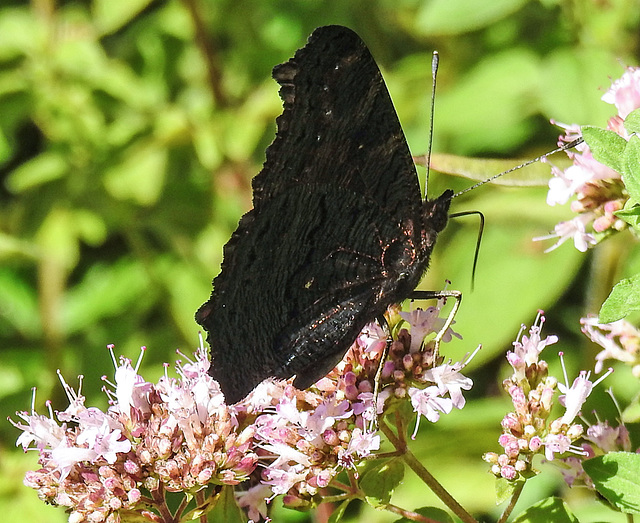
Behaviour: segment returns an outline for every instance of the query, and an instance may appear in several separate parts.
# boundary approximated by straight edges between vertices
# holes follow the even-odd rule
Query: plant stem
[[[385,509],[391,512],[399,515],[404,518],[422,523],[438,523],[438,521],[427,517],[415,512],[406,510],[401,508],[394,505],[389,504],[384,506]]]
[[[195,0],[183,0],[183,3],[191,18],[194,28],[195,43],[201,51],[206,67],[207,78],[211,89],[214,100],[217,106],[224,107],[228,105],[228,100],[222,85],[222,74],[220,66],[220,60],[215,46],[211,37],[211,31],[207,28],[202,15],[202,6]]]
[[[154,501],[154,506],[158,511],[163,523],[177,523],[178,521],[177,517],[171,513],[169,508],[166,503],[164,487],[160,484],[158,488],[150,492]]]
[[[408,448],[403,458],[407,464],[429,487],[443,502],[453,512],[465,523],[477,523],[477,521],[465,510],[427,470],[413,454]]]
[[[508,518],[515,507],[515,506],[524,487],[525,483],[524,481],[518,483],[511,497],[509,504],[505,509],[502,515],[498,521],[498,523],[505,523]]]
[[[206,500],[205,491],[201,490],[197,492],[196,491],[195,498],[196,503],[199,507],[204,505]],[[203,511],[199,518],[200,523],[207,523],[208,520],[207,515],[207,511]],[[186,501],[186,495],[183,500]]]
[[[428,471],[419,461],[408,448],[403,438],[396,436],[388,425],[381,419],[379,424],[382,431],[392,444],[397,448],[405,462],[423,481],[438,497],[441,501],[465,523],[478,523],[446,490]],[[399,427],[399,433],[401,433],[401,427]]]

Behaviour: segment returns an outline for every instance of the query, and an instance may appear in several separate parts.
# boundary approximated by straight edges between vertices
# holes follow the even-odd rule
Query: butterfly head
[[[437,198],[430,200],[425,200],[423,206],[423,228],[429,235],[434,236],[443,230],[446,226],[448,222],[448,215],[449,209],[454,193],[451,189],[447,189]]]

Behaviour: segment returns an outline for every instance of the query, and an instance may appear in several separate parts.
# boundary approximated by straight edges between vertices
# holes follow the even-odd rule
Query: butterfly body
[[[415,168],[399,122],[378,67],[361,39],[346,27],[330,26],[317,29],[291,60],[274,68],[273,76],[280,85],[285,112],[277,119],[278,135],[267,151],[263,169],[253,180],[253,209],[244,216],[225,248],[221,274],[214,279],[212,296],[198,311],[195,318],[207,331],[212,354],[211,375],[219,382],[229,404],[237,402],[266,377],[288,378],[296,374],[294,385],[304,389],[325,375],[341,358],[366,324],[383,314],[389,305],[405,300],[416,287],[427,267],[438,234],[446,225],[452,191],[446,191],[439,198],[423,201]]]

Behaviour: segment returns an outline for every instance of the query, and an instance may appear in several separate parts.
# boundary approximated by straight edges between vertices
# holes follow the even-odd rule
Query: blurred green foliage
[[[136,359],[139,346],[148,346],[141,372],[151,381],[178,346],[187,354],[198,343],[194,312],[209,295],[211,278],[219,271],[223,247],[242,213],[250,208],[250,180],[259,170],[282,106],[269,70],[291,56],[316,26],[337,22],[355,29],[367,43],[382,69],[413,152],[424,153],[428,139],[430,53],[438,48],[441,58],[433,147],[437,152],[500,157],[530,157],[553,148],[558,133],[547,120],[603,125],[615,110],[598,99],[624,66],[638,64],[640,8],[637,0],[584,1],[470,0],[285,1],[277,0],[95,0],[91,1],[5,0],[0,8],[0,407],[4,416],[29,407],[30,387],[38,386],[37,407],[42,413],[44,400],[52,397],[54,408],[65,408],[55,371],[60,368],[68,379],[83,373],[88,404],[105,404],[98,379],[112,368],[105,344],[116,343],[116,351]],[[492,480],[479,456],[495,448],[506,400],[499,393],[499,359],[523,322],[531,322],[538,308],[550,309],[547,332],[557,331],[572,367],[591,368],[594,351],[578,335],[578,316],[597,311],[615,279],[635,271],[640,263],[636,245],[615,239],[597,248],[590,265],[568,244],[548,255],[531,238],[545,233],[570,211],[545,206],[545,190],[486,186],[455,202],[454,210],[481,209],[488,218],[474,293],[468,292],[476,229],[467,219],[451,224],[437,246],[425,288],[441,288],[445,277],[466,294],[455,327],[466,339],[450,349],[454,358],[483,342],[484,348],[475,362],[476,399],[463,411],[422,429],[417,454],[466,507],[478,514],[494,515]],[[35,464],[10,452],[18,433],[7,423],[0,425],[0,507],[15,521],[64,521],[63,511],[41,506],[34,493],[21,486],[22,474]],[[393,503],[411,508],[428,503],[423,489],[408,476]],[[552,478],[540,478],[525,489],[522,507],[559,487]],[[428,194],[435,195],[445,187],[465,188],[468,180],[433,175]],[[276,512],[275,521],[301,521],[300,513]],[[599,510],[589,505],[580,521],[597,520]],[[370,521],[391,521],[396,518],[368,511]],[[571,509],[581,514],[579,497]]]

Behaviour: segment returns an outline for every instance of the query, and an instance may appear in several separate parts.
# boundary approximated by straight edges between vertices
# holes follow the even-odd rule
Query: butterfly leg
[[[443,326],[434,339],[434,358],[437,357],[439,346],[443,338],[447,331],[451,326],[453,322],[461,303],[462,297],[462,292],[455,290],[444,290],[440,291],[414,291],[411,295],[411,299],[423,300],[434,299],[440,299],[453,298],[455,302]]]
[[[371,432],[377,430],[377,418],[378,402],[380,390],[380,385],[382,377],[383,368],[389,354],[390,347],[393,340],[391,334],[391,329],[385,317],[383,315],[377,318],[377,322],[384,330],[387,334],[387,339],[385,347],[380,358],[374,380],[374,388],[372,401],[373,407],[373,412],[369,424],[368,430]]]

